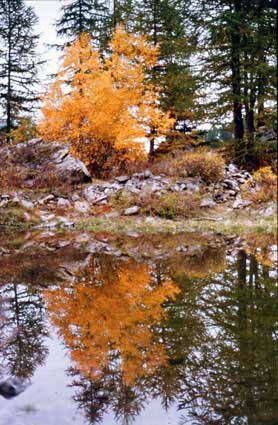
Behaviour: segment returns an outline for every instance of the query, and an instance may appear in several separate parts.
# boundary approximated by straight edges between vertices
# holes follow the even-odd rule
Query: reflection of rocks
[[[7,399],[10,399],[18,395],[24,391],[30,384],[30,381],[27,380],[22,378],[16,377],[13,377],[9,378],[4,381],[0,382],[0,395]]]

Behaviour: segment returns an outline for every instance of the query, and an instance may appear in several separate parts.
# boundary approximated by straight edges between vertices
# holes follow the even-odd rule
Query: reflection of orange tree
[[[84,375],[92,379],[100,378],[104,370],[120,368],[125,382],[130,385],[138,376],[153,373],[156,368],[166,363],[166,353],[158,335],[152,331],[152,326],[162,321],[166,315],[161,304],[168,298],[173,298],[178,291],[169,280],[165,279],[158,285],[151,282],[150,271],[147,265],[131,260],[111,265],[111,258],[100,257],[92,260],[88,266],[77,275],[74,283],[61,285],[61,287],[46,291],[45,294],[52,321],[58,328],[66,344],[70,348],[72,359]]]

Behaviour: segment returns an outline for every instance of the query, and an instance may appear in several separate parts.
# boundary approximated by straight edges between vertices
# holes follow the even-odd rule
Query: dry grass
[[[242,189],[244,197],[251,200],[256,203],[261,203],[271,201],[277,201],[277,193],[278,189],[277,184],[278,176],[272,172],[271,167],[263,167],[254,173],[252,180],[247,181],[247,182]]]
[[[135,205],[139,206],[142,214],[150,215],[168,219],[183,218],[187,218],[192,216],[199,210],[199,195],[172,193],[161,194],[159,196],[150,191],[143,191],[141,194],[128,196],[117,193],[111,201],[112,206],[119,210],[131,207]]]
[[[217,153],[211,152],[201,149],[194,152],[177,153],[175,157],[170,156],[166,156],[162,159],[153,163],[151,167],[153,174],[164,174],[168,176],[183,177],[201,177],[207,184],[223,179],[224,175],[224,169],[225,163],[222,157]]]

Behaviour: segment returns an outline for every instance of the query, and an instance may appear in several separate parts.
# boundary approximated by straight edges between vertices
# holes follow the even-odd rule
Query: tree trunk
[[[10,134],[9,136],[12,127],[11,106],[11,17],[10,2],[8,5],[8,10],[9,18],[8,16],[9,21],[8,38],[8,71],[7,92],[7,100],[6,98],[7,104],[7,121],[6,130],[8,135],[7,136],[7,143],[11,142],[10,141]]]
[[[233,114],[234,131],[235,147],[235,158],[237,163],[241,164],[245,162],[245,155],[246,155],[244,139],[244,129],[242,113],[242,104],[241,81],[241,64],[240,60],[241,42],[240,30],[238,22],[240,22],[241,8],[241,0],[234,0],[233,5],[235,15],[235,19],[231,26],[231,51],[232,55],[231,59],[232,81]]]
[[[83,28],[82,13],[82,0],[79,0],[79,5],[78,3],[79,9],[79,17],[78,22],[79,20],[78,24],[79,28],[79,35],[83,32]]]

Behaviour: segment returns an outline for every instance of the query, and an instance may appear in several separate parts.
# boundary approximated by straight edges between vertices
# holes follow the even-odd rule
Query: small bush
[[[18,188],[23,188],[24,186],[24,181],[26,177],[26,173],[25,173],[21,171],[17,168],[9,164],[6,164],[5,168],[0,168],[0,189],[2,190]]]
[[[11,139],[13,144],[21,143],[25,142],[32,139],[32,138],[36,137],[37,132],[35,123],[28,117],[24,117],[20,119],[20,121],[18,127],[12,130],[11,131],[9,135]]]
[[[132,160],[128,158],[127,153],[124,149],[120,151],[115,149],[112,145],[104,144],[99,147],[98,152],[89,157],[89,159],[86,163],[92,177],[103,179],[111,178],[118,175],[123,174],[131,174],[137,172],[142,172],[146,167],[147,163],[145,159],[141,158],[137,158]]]
[[[254,173],[253,178],[246,182],[243,188],[243,195],[247,198],[259,203],[260,202],[265,202],[273,200],[273,201],[277,200],[277,176],[272,170],[270,166],[261,168]]]
[[[224,175],[224,167],[225,163],[222,157],[217,153],[203,150],[199,150],[194,152],[180,153],[175,158],[167,157],[158,162],[154,163],[151,168],[154,174],[164,174],[169,176],[184,177],[201,177],[207,184],[223,179]]]
[[[120,209],[124,209],[136,205],[140,207],[143,214],[151,215],[169,219],[181,218],[187,218],[192,216],[199,206],[199,200],[198,196],[187,195],[175,193],[169,193],[157,195],[150,191],[145,191],[137,195],[130,195],[117,193],[112,200],[113,207]]]

